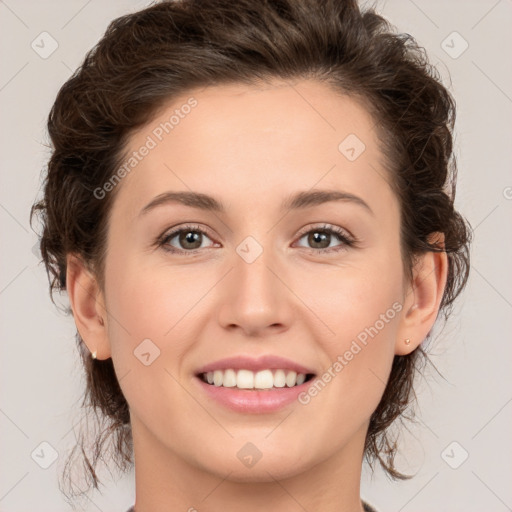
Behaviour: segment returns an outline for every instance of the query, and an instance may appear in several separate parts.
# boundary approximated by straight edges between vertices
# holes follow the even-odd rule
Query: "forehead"
[[[258,86],[235,84],[196,89],[175,98],[162,107],[154,119],[134,134],[129,141],[127,158],[138,152],[136,164],[122,181],[117,201],[131,202],[133,209],[141,208],[146,201],[166,190],[191,190],[208,193],[214,190],[229,200],[242,196],[245,205],[284,193],[289,194],[291,189],[332,188],[347,187],[362,190],[373,182],[381,188],[387,185],[373,119],[360,101],[334,91],[325,84],[309,81],[290,83],[280,82]]]

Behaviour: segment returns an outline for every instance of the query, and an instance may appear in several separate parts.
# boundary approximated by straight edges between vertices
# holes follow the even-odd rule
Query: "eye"
[[[199,252],[206,247],[203,244],[206,238],[210,238],[207,232],[198,225],[186,225],[163,234],[156,244],[168,252],[181,254],[189,256]],[[356,244],[355,238],[339,227],[325,224],[323,225],[303,232],[300,236],[299,241],[307,236],[307,241],[312,247],[305,247],[314,254],[330,252],[338,252]],[[336,242],[336,238],[340,243],[332,247],[331,242]]]
[[[337,226],[324,225],[305,232],[299,237],[301,239],[307,236],[307,243],[311,245],[312,252],[316,253],[331,252],[337,252],[355,244],[355,239],[345,231]],[[337,246],[331,246],[331,242],[333,241],[333,234],[335,239],[336,239],[342,243]]]
[[[157,244],[161,246],[167,251],[177,253],[181,252],[184,253],[194,253],[198,251],[198,249],[204,248],[203,245],[204,238],[210,238],[209,237],[205,230],[196,225],[186,225],[174,230],[169,233],[165,233]],[[171,242],[175,239],[179,246],[175,247]]]

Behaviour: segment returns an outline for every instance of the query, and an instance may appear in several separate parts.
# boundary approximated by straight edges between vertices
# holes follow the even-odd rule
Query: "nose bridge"
[[[235,270],[233,277],[238,291],[244,298],[248,297],[252,297],[256,300],[268,302],[280,294],[276,289],[279,284],[275,275],[275,269],[272,273],[271,268],[277,266],[277,259],[275,255],[275,249],[271,245],[272,236],[268,236],[264,238],[260,235],[257,240],[255,236],[249,235],[236,247]]]
[[[288,292],[278,276],[280,266],[276,255],[277,251],[271,246],[272,236],[267,236],[261,242],[254,236],[248,236],[235,247],[235,253],[233,259],[233,269],[230,273],[227,291],[222,307],[221,320],[225,326],[234,324],[251,333],[275,325],[287,324],[289,320],[290,306],[286,296]]]

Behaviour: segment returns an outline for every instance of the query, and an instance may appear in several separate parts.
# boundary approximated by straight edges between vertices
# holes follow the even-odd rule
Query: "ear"
[[[425,339],[435,323],[446,284],[448,272],[448,259],[445,251],[441,252],[429,251],[417,257],[413,270],[413,277],[407,288],[403,303],[403,311],[395,347],[395,355],[406,355],[414,351]],[[429,235],[429,242],[433,242],[438,246],[444,248],[444,233],[436,232]],[[404,343],[406,339],[410,340],[409,344]]]
[[[108,339],[107,317],[103,295],[95,277],[80,258],[73,254],[68,254],[67,259],[66,287],[76,326],[83,341],[92,353],[96,352],[96,358],[102,360],[111,357],[110,345]]]

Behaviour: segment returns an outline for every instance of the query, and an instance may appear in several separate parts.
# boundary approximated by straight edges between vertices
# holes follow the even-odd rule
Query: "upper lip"
[[[241,355],[221,359],[205,365],[198,369],[197,374],[207,373],[211,371],[220,370],[232,369],[236,370],[241,369],[246,369],[255,372],[267,369],[285,369],[292,370],[304,374],[314,374],[314,371],[298,363],[280,356],[270,355],[266,355],[255,358]]]

